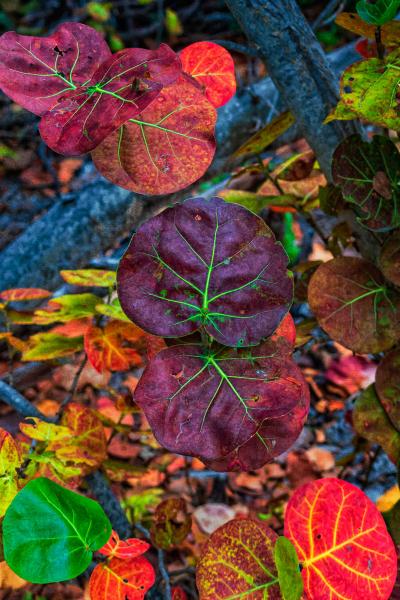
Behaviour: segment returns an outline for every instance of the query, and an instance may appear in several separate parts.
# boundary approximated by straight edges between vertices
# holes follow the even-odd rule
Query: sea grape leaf
[[[182,498],[173,497],[165,500],[158,505],[153,516],[151,528],[151,538],[154,545],[165,550],[169,550],[179,545],[184,541],[191,530],[192,523],[192,519],[187,510],[186,501]]]
[[[385,355],[378,367],[376,374],[376,391],[383,406],[389,418],[396,429],[400,432],[400,349],[395,349]]]
[[[201,177],[210,165],[214,155],[216,146],[214,135],[217,113],[213,106],[195,86],[181,78],[176,83],[164,88],[150,106],[134,119],[130,119],[118,130],[109,135],[92,153],[93,162],[103,176],[120,186],[138,193],[151,195],[171,193],[186,187]]]
[[[219,347],[208,350],[199,345],[192,344],[172,346],[161,351],[149,362],[134,392],[134,400],[142,408],[159,443],[171,451],[180,454],[196,456],[219,470],[256,469],[272,458],[284,452],[299,434],[306,418],[309,404],[309,394],[308,387],[299,369],[287,354],[287,340],[281,337],[279,341],[267,341],[259,346],[241,350]]]
[[[226,189],[219,192],[221,198],[222,198],[227,202],[238,204],[257,214],[261,212],[262,209],[270,207],[274,210],[278,207],[296,212],[294,207],[299,207],[300,203],[298,197],[292,194],[272,195],[266,195],[245,190],[235,189]]]
[[[98,550],[99,553],[110,558],[115,557],[122,559],[128,559],[135,558],[145,553],[150,548],[150,544],[140,539],[134,538],[130,538],[125,540],[121,540],[117,532],[113,530],[109,540],[103,547]]]
[[[122,309],[118,297],[109,304],[102,304],[95,306],[98,313],[106,316],[116,320],[127,322],[131,322],[129,318],[125,314]]]
[[[187,594],[186,593],[181,587],[175,586],[171,589],[171,596],[172,600],[188,600]]]
[[[359,0],[356,5],[357,12],[362,19],[368,23],[376,26],[380,26],[394,19],[400,7],[400,0],[376,0],[372,3],[371,0]]]
[[[13,100],[28,110],[38,115],[42,115],[53,107],[60,97],[91,80],[94,73],[103,62],[111,57],[111,52],[101,34],[94,29],[81,23],[68,22],[60,25],[53,34],[47,37],[35,37],[19,35],[14,32],[7,32],[0,37],[0,88]]]
[[[341,12],[336,18],[335,23],[348,30],[358,35],[369,39],[370,40],[375,40],[376,27],[373,25],[366,22],[356,13]],[[400,35],[400,21],[392,21],[388,23],[385,23],[381,28],[381,36],[383,44],[389,46],[397,46]]]
[[[140,366],[142,362],[142,358],[138,351],[138,343],[143,337],[143,332],[137,327],[131,323],[127,324],[122,321],[115,320],[107,323],[104,328],[94,326],[90,326],[86,332],[84,338],[84,343],[85,351],[90,362],[95,369],[100,373],[107,371],[126,371],[135,366]]]
[[[179,58],[173,50],[163,43],[158,50],[148,50],[137,48],[129,48],[116,53],[102,63],[86,86],[69,92],[58,100],[52,108],[42,116],[39,129],[42,138],[51,149],[63,155],[75,155],[91,151],[110,134],[130,118],[137,116],[155,99],[165,84],[170,84],[181,75],[181,66]]]
[[[23,352],[21,361],[32,361],[49,360],[73,354],[81,350],[83,346],[83,337],[71,337],[49,332],[45,332],[32,335],[29,339],[28,344],[26,348],[20,348]]]
[[[143,600],[147,592],[153,585],[155,581],[155,574],[154,569],[150,562],[143,556],[132,558],[122,559],[114,557],[108,562],[97,565],[93,571],[90,578],[89,584],[90,600],[108,600],[112,598],[114,600]]]
[[[68,283],[74,285],[85,286],[104,287],[108,288],[113,287],[116,277],[115,271],[96,269],[80,269],[78,270],[61,270],[60,273],[61,277]]]
[[[400,287],[400,232],[396,229],[384,243],[381,249],[379,257],[379,267],[386,278],[395,285]]]
[[[5,430],[0,428],[0,519],[3,517],[10,503],[18,492],[20,486],[17,470],[21,465],[21,452],[19,446],[10,433]]]
[[[281,600],[282,596],[280,592],[278,576],[274,560],[274,546],[278,536],[273,530],[261,522],[250,519],[234,519],[217,529],[210,537],[203,548],[197,568],[196,581],[201,600],[230,600],[249,597],[253,600]]]
[[[234,152],[233,157],[234,158],[242,156],[256,155],[262,152],[273,142],[293,125],[296,120],[290,111],[285,111],[276,117],[259,131],[253,135]]]
[[[207,41],[200,41],[189,45],[183,49],[180,53],[183,71],[189,74],[199,83],[203,86],[206,97],[215,107],[219,107],[227,103],[236,92],[235,66],[232,57],[228,51],[220,45]]]
[[[20,423],[19,427],[22,433],[34,440],[49,443],[52,441],[58,441],[63,440],[71,436],[71,430],[67,427],[47,422],[35,417],[28,417],[27,421]]]
[[[370,499],[360,490],[348,482],[334,478],[327,478],[310,482],[296,489],[286,508],[284,534],[294,545],[302,566],[302,574],[305,591],[308,597],[320,600],[357,600],[361,598],[387,600],[393,588],[397,574],[397,559],[395,547],[380,513]]]
[[[43,289],[37,288],[12,288],[14,289],[5,290],[0,293],[0,298],[4,303],[24,301],[45,299],[52,295],[49,291]]]
[[[354,351],[363,354],[380,352],[389,349],[400,338],[400,295],[387,287],[380,271],[371,263],[363,259],[354,257],[339,257],[320,265],[310,280],[308,294],[310,306],[322,328],[335,340]]]
[[[379,444],[388,455],[392,461],[397,465],[400,460],[400,434],[395,428],[383,406],[378,396],[374,385],[369,385],[358,397],[355,404],[352,417],[354,428],[359,435],[373,443]]]
[[[342,76],[340,84],[340,95],[341,99],[336,107],[326,120],[327,123],[334,119],[345,120],[359,118],[366,120],[380,126],[396,130],[400,130],[400,116],[398,110],[397,90],[399,81],[400,57],[400,49],[396,49],[383,59],[373,58],[357,62],[346,69]]]
[[[400,194],[398,188],[398,181],[400,177],[400,155],[395,145],[387,136],[375,135],[370,143],[364,142],[359,134],[355,134],[342,141],[336,149],[333,158],[332,172],[334,183],[339,186],[346,201],[353,205],[361,223],[371,229],[383,231],[400,226]]]
[[[23,578],[33,583],[50,583],[74,578],[84,571],[92,561],[92,553],[104,545],[111,533],[111,525],[101,506],[92,500],[68,490],[45,478],[39,478],[31,481],[18,493],[7,510],[3,523],[3,542],[5,559],[13,571]]]
[[[302,597],[303,591],[303,583],[299,565],[299,560],[295,548],[289,540],[283,536],[279,536],[274,547],[274,559],[278,574],[280,588],[283,600],[298,600]]]
[[[96,313],[96,306],[103,302],[100,297],[90,293],[84,293],[82,294],[68,294],[54,298],[48,302],[47,307],[35,311],[35,323],[43,325],[58,322],[66,322],[92,316]]]
[[[221,198],[192,198],[181,204],[177,204],[145,222],[133,237],[129,247],[120,263],[117,275],[117,289],[122,308],[131,319],[146,331],[164,337],[182,337],[203,328],[210,335],[225,346],[252,346],[273,333],[289,309],[292,299],[293,287],[292,276],[287,270],[287,255],[263,220],[240,206],[226,203]]]

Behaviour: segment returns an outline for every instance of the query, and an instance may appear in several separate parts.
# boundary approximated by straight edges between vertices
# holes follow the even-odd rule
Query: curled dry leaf
[[[157,506],[153,517],[151,529],[151,538],[154,545],[165,550],[178,546],[183,542],[191,530],[192,520],[191,516],[188,514],[186,502],[181,498],[169,498],[162,502]]]
[[[114,557],[109,562],[98,564],[92,572],[89,583],[90,600],[124,600],[143,600],[147,591],[151,588],[155,581],[155,574],[154,569],[149,561],[144,556],[139,556],[134,558],[122,559]]]
[[[378,367],[376,374],[376,391],[383,406],[387,414],[397,431],[400,431],[400,350],[396,349],[385,355]]]
[[[342,141],[336,149],[333,158],[332,171],[334,183],[339,186],[346,201],[352,204],[358,214],[361,223],[371,229],[382,231],[387,230],[400,225],[400,194],[398,190],[398,181],[400,177],[400,155],[394,143],[386,136],[375,135],[370,143],[363,141],[360,135],[356,134],[349,137]]]
[[[196,580],[201,600],[224,600],[247,597],[256,600],[261,600],[265,598],[269,600],[282,600],[279,586],[278,575],[274,560],[274,546],[278,538],[276,533],[261,522],[249,519],[233,520],[216,530],[210,537],[204,547],[197,568]]]
[[[94,73],[103,62],[111,57],[111,52],[101,34],[92,28],[80,23],[68,22],[59,26],[50,37],[35,37],[19,35],[14,32],[7,32],[0,37],[0,88],[13,100],[28,110],[38,115],[43,115],[46,111],[50,110],[62,95],[91,80]]]
[[[387,287],[380,271],[371,263],[361,258],[349,257],[339,257],[320,265],[312,277],[309,285],[308,294],[309,303],[321,327],[334,339],[355,352],[364,353],[377,353],[390,348],[400,336],[400,295]]]
[[[181,78],[174,84],[164,88],[153,103],[134,119],[130,118],[124,125],[105,139],[92,153],[93,161],[100,172],[114,183],[141,194],[165,194],[174,192],[187,186],[201,177],[211,163],[215,150],[214,130],[217,114],[212,105],[194,85]]]
[[[396,230],[391,235],[384,243],[381,249],[379,259],[379,266],[386,278],[395,285],[400,287],[400,235],[398,230]]]
[[[231,55],[226,49],[219,45],[212,42],[204,41],[200,41],[192,44],[184,48],[180,53],[183,71],[193,77],[204,89],[206,97],[215,107],[219,107],[227,103],[236,92],[235,66]]]
[[[397,558],[394,544],[386,528],[385,522],[376,507],[362,491],[345,481],[331,478],[311,482],[297,489],[288,504],[285,516],[285,535],[295,546],[302,568],[302,574],[305,590],[308,597],[321,600],[388,600],[394,585],[397,573]]]
[[[217,470],[245,470],[256,469],[286,450],[299,435],[307,415],[309,404],[309,394],[308,387],[299,369],[287,355],[287,344],[284,338],[282,346],[277,342],[267,342],[254,348],[239,350],[219,347],[208,350],[193,344],[173,346],[161,351],[148,364],[135,390],[134,399],[142,407],[158,441],[169,450],[180,454],[196,456]]]
[[[291,274],[287,270],[287,256],[269,228],[262,219],[240,206],[226,203],[221,198],[194,198],[165,210],[139,228],[120,264],[117,276],[118,295],[123,309],[130,318],[146,331],[164,337],[183,337],[203,327],[209,335],[224,345],[239,346],[254,345],[274,332],[288,311],[292,300],[293,286]]]
[[[75,155],[91,151],[110,134],[129,119],[138,115],[151,104],[163,88],[163,84],[170,84],[181,75],[181,67],[180,60],[173,50],[164,44],[158,50],[148,50],[137,48],[121,50],[104,61],[84,86],[69,91],[58,99],[47,113],[43,115],[39,128],[41,136],[49,147],[63,155]]]

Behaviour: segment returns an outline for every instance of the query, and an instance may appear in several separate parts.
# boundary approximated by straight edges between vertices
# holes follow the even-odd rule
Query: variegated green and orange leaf
[[[95,369],[101,373],[104,371],[125,371],[133,367],[141,364],[141,357],[136,348],[131,346],[136,345],[143,336],[143,331],[131,323],[127,324],[121,321],[116,320],[108,322],[104,328],[92,326],[86,331],[84,342],[85,351],[90,362]]]
[[[3,517],[9,505],[19,490],[19,485],[17,469],[21,466],[21,452],[17,443],[13,438],[10,433],[3,429],[0,429],[0,518]]]
[[[81,350],[83,346],[83,339],[81,336],[77,337],[71,337],[51,332],[45,332],[32,335],[26,343],[14,337],[9,339],[9,343],[22,352],[22,361],[34,361],[49,360],[73,354]]]
[[[285,517],[285,534],[294,545],[302,567],[302,575],[306,594],[311,599],[328,600],[389,600],[397,575],[397,558],[394,544],[388,532],[383,518],[371,500],[360,490],[348,482],[333,478],[327,478],[311,482],[297,489],[288,504]]]
[[[45,308],[35,311],[35,323],[44,325],[59,322],[66,322],[92,316],[96,313],[96,305],[103,303],[100,297],[90,293],[84,293],[82,294],[69,294],[52,299]]]
[[[123,600],[143,600],[147,591],[151,588],[155,581],[155,574],[154,569],[149,561],[143,555],[126,560],[114,557],[108,562],[97,565],[93,571],[89,581],[90,600]]]
[[[252,600],[282,600],[280,589],[278,575],[274,560],[274,546],[278,538],[277,534],[263,523],[249,519],[235,519],[218,528],[211,536],[203,549],[197,569],[196,581],[199,590],[200,600],[237,600],[241,599]]]
[[[53,441],[61,441],[71,436],[71,430],[67,427],[47,422],[35,417],[29,417],[26,422],[20,423],[20,430],[27,436],[34,440],[49,443]]]
[[[81,269],[77,270],[64,270],[60,271],[60,275],[68,284],[83,286],[106,287],[111,287],[114,285],[116,276],[115,271],[96,269]]]

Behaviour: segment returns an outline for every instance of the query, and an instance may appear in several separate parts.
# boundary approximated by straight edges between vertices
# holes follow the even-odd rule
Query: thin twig
[[[251,47],[246,45],[227,40],[212,40],[213,42],[222,46],[228,50],[240,53],[257,58],[259,57],[259,53],[258,53],[257,49]]]

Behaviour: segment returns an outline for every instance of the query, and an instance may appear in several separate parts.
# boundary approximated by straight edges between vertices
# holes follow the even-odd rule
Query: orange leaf
[[[106,287],[109,288],[114,285],[116,276],[115,271],[96,269],[81,269],[79,270],[63,270],[59,272],[61,276],[67,283],[75,285],[84,286]]]
[[[205,94],[209,101],[216,107],[220,107],[230,100],[236,91],[236,83],[234,62],[229,52],[221,46],[212,42],[203,41],[194,43],[183,49],[180,54],[183,70],[197,80],[205,89]]]
[[[105,556],[111,557],[116,557],[122,559],[128,559],[135,558],[145,553],[150,548],[150,544],[142,540],[135,538],[130,538],[126,540],[120,540],[118,533],[113,530],[109,540],[103,547],[98,550],[99,553]]]
[[[89,583],[90,600],[143,600],[147,591],[151,588],[155,581],[155,572],[150,562],[142,556],[127,560],[123,560],[119,558],[112,558],[109,562],[100,564],[96,566],[91,575]]]
[[[105,370],[118,371],[125,371],[129,369],[133,366],[137,366],[141,364],[141,358],[138,352],[127,344],[137,343],[143,335],[141,330],[132,324],[127,324],[121,321],[110,321],[103,329],[98,327],[92,326],[86,331],[84,344],[86,353],[90,362],[97,371],[101,373]]]
[[[376,507],[362,491],[345,481],[333,478],[327,478],[311,482],[297,489],[288,504],[285,519],[285,534],[294,545],[302,566],[302,575],[306,592],[309,598],[317,598],[321,600],[386,600],[390,597],[397,575],[397,562],[396,551],[383,519]]]
[[[16,289],[11,289],[0,292],[0,299],[6,302],[20,301],[35,300],[43,299],[51,296],[51,292],[43,289],[37,288],[14,288]]]

